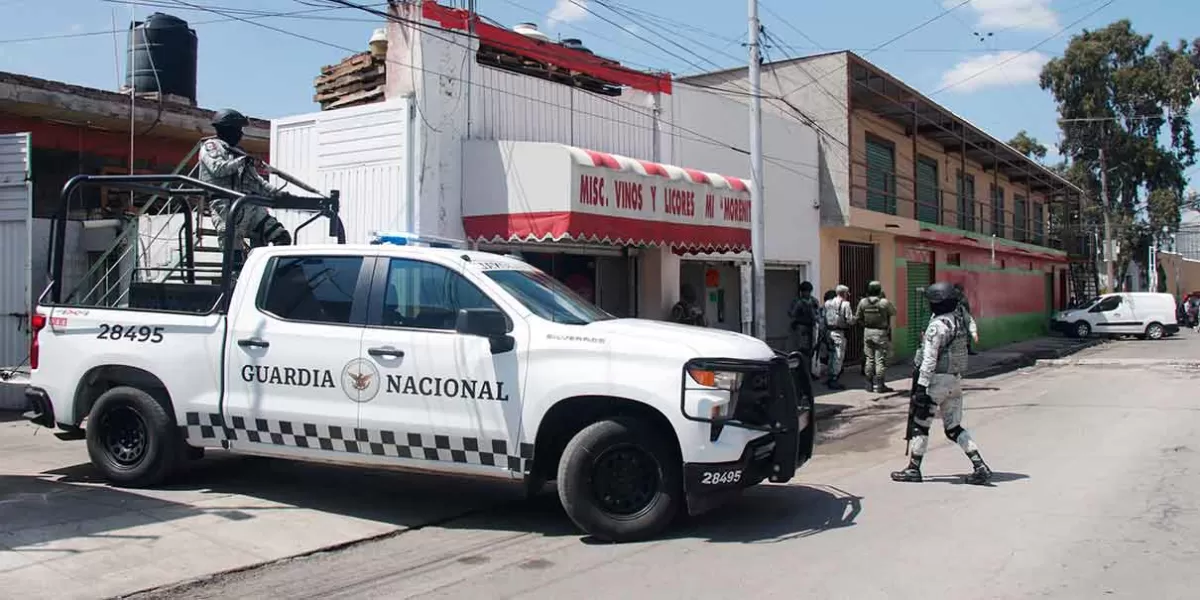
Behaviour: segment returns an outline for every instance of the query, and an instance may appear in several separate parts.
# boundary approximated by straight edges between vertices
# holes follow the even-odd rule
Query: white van
[[[1094,333],[1100,335],[1135,335],[1148,339],[1160,339],[1178,332],[1180,328],[1177,321],[1175,301],[1171,293],[1121,292],[1101,296],[1086,307],[1064,311],[1056,314],[1051,324],[1053,329],[1075,337],[1088,337]]]

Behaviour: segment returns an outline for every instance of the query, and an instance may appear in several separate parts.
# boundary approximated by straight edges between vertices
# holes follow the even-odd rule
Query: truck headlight
[[[727,420],[731,418],[736,407],[738,394],[742,379],[742,374],[736,372],[718,371],[695,368],[688,368],[688,375],[701,389],[691,388],[690,392],[695,402],[695,417],[713,420]]]

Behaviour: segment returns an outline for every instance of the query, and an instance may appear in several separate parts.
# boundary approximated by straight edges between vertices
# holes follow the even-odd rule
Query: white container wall
[[[408,208],[411,204],[409,183],[411,135],[409,101],[402,99],[377,104],[326,111],[277,119],[272,122],[271,141],[271,159],[274,166],[325,193],[337,189],[341,195],[341,218],[346,226],[347,243],[366,243],[372,230],[410,228]],[[329,243],[327,221],[319,218],[296,236],[296,243]],[[274,211],[275,216],[295,235],[296,227],[312,217],[312,213],[293,211]],[[283,191],[302,196],[310,194],[289,184]],[[282,180],[272,176],[272,183],[283,184]]]

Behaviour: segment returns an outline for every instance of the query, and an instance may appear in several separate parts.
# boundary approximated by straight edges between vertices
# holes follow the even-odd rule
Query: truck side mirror
[[[508,333],[510,329],[508,319],[501,310],[486,308],[484,309],[460,309],[457,316],[455,328],[457,333],[484,337],[490,340],[493,354],[507,352],[514,347],[515,341]]]

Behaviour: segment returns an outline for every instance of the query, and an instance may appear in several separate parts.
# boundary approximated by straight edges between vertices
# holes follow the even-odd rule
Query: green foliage
[[[1047,147],[1039,142],[1036,138],[1030,137],[1025,130],[1021,130],[1011,139],[1006,143],[1029,158],[1039,160],[1044,159],[1047,153]]]
[[[1097,208],[1107,213],[1122,249],[1119,272],[1123,276],[1131,256],[1142,256],[1160,228],[1177,229],[1186,186],[1185,170],[1196,162],[1197,146],[1188,112],[1200,94],[1200,37],[1190,43],[1182,40],[1173,45],[1164,42],[1152,48],[1152,36],[1138,34],[1125,18],[1096,31],[1085,30],[1073,37],[1062,56],[1047,63],[1040,74],[1040,86],[1053,94],[1058,107],[1062,137],[1059,150],[1070,159],[1059,171],[1086,190],[1090,199],[1100,200],[1100,148],[1105,148],[1110,202]],[[1135,217],[1144,208],[1146,220]]]

